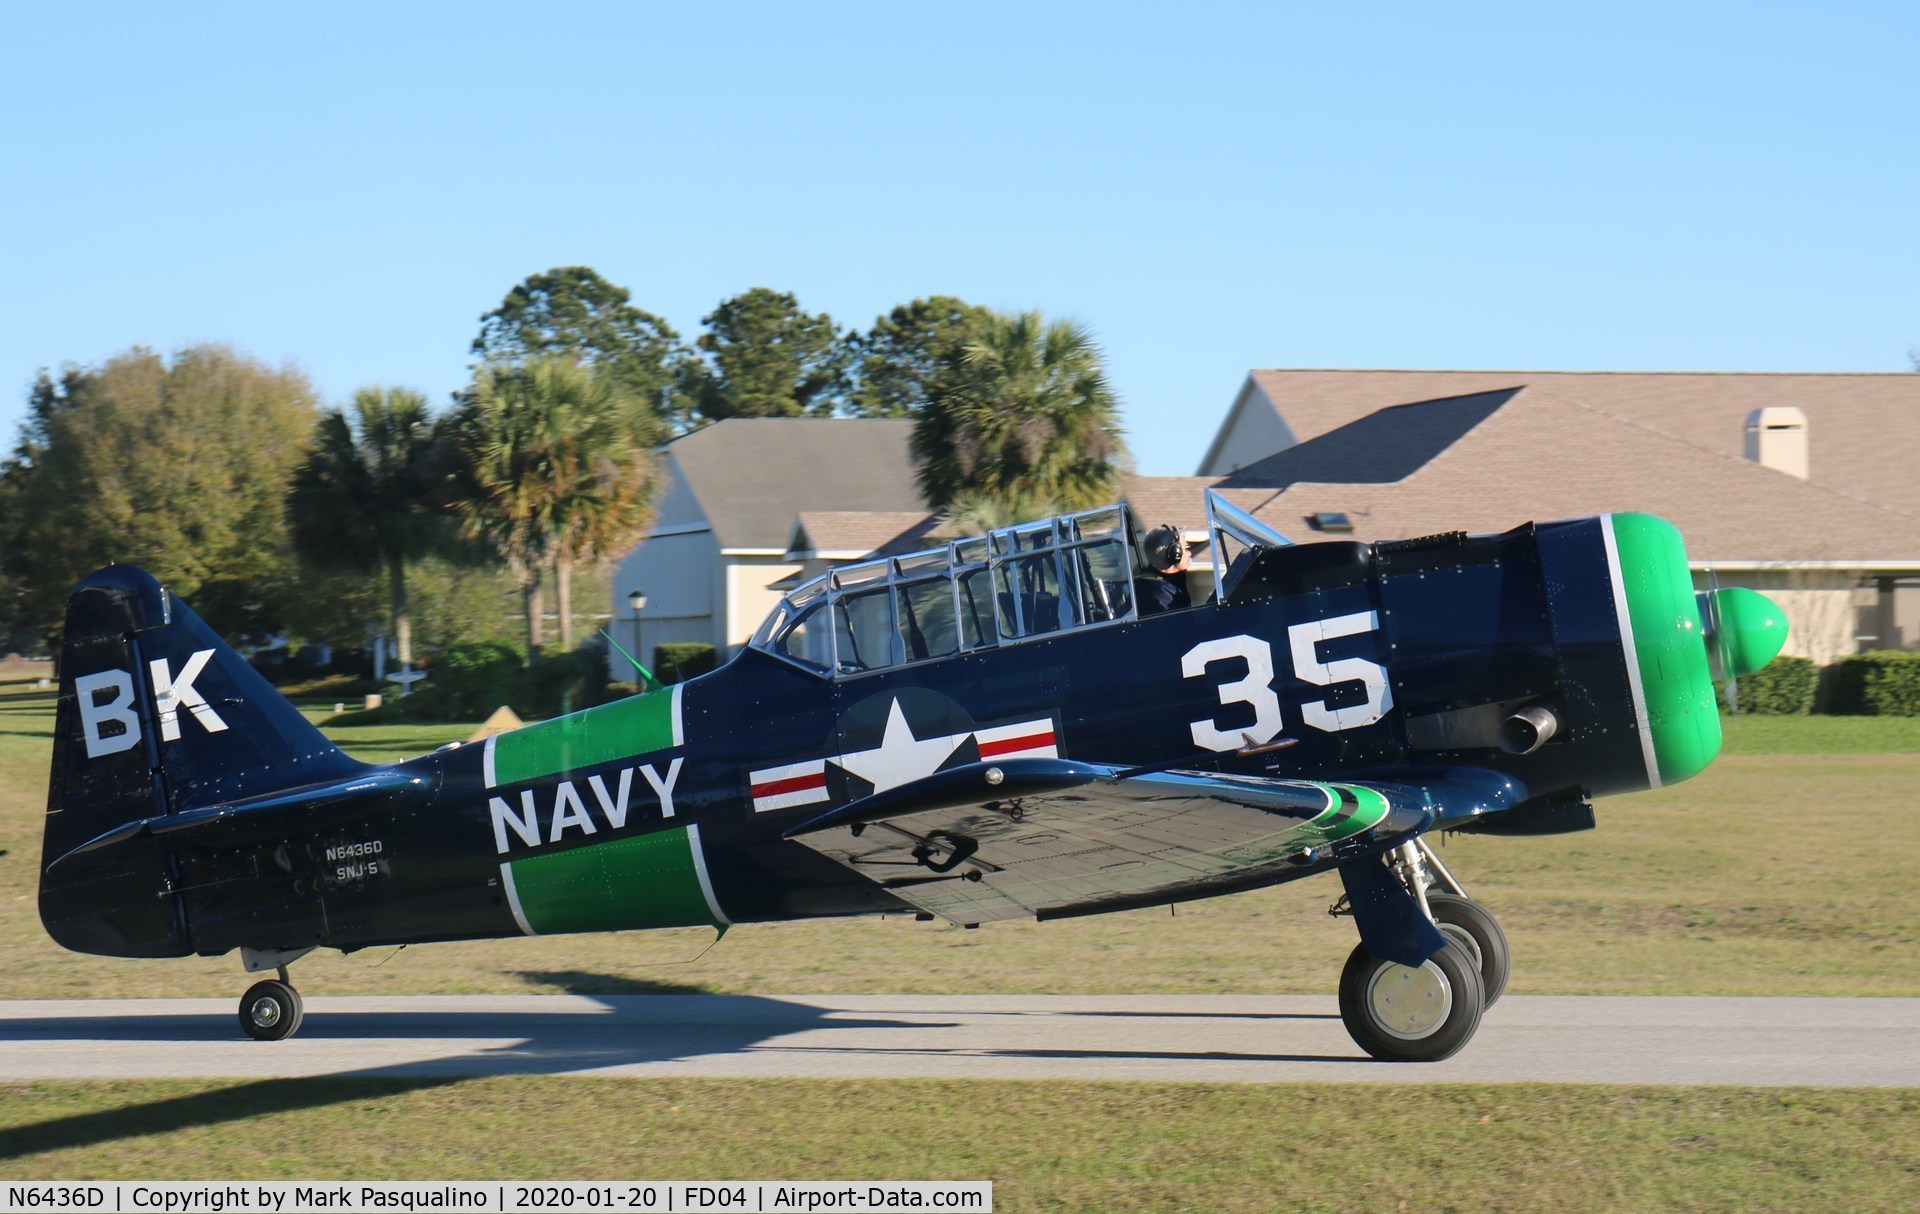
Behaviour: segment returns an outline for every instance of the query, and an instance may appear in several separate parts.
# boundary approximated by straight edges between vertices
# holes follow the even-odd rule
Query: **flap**
[[[798,841],[870,878],[910,904],[960,924],[1023,917],[1053,918],[1181,901],[1278,883],[1398,844],[1428,828],[1435,816],[1423,791],[1403,785],[1263,778],[1180,771],[1149,772],[1065,760],[1033,758],[967,765],[851,803],[789,832]]]

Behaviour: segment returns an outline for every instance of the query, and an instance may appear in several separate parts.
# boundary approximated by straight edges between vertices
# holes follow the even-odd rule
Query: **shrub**
[[[655,676],[663,683],[671,684],[688,680],[715,669],[719,663],[715,646],[705,643],[664,643],[656,646],[653,669]]]
[[[419,721],[467,721],[483,719],[504,704],[525,719],[534,720],[594,706],[619,696],[609,687],[604,655],[591,648],[540,658],[528,665],[514,647],[499,641],[456,643],[443,648],[431,663],[429,678],[414,684],[411,694],[401,698],[397,684],[382,688],[384,703],[381,709],[344,715],[332,723],[389,723],[401,719]]]
[[[405,716],[420,720],[469,720],[483,718],[502,704],[514,704],[523,664],[518,652],[502,642],[462,642],[446,646],[432,661],[429,678],[413,685],[413,693],[398,701]]]
[[[547,717],[592,706],[607,701],[608,674],[605,655],[593,649],[580,649],[573,652],[541,657],[523,671],[519,681],[519,696],[511,703],[522,717]]]
[[[1893,716],[1920,716],[1920,653],[1884,650],[1867,652],[1844,659],[1831,668],[1830,710],[1836,713]]]
[[[1739,678],[1737,682],[1738,712],[1744,715],[1804,715],[1812,712],[1819,680],[1819,670],[1809,658],[1778,657],[1755,673]],[[1723,711],[1727,709],[1726,688],[1723,683],[1720,688],[1720,701]]]

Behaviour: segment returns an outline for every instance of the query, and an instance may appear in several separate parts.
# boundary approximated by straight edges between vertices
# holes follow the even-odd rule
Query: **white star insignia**
[[[876,793],[932,775],[972,733],[965,733],[920,739],[915,737],[896,698],[891,705],[881,745],[877,748],[843,754],[831,759],[836,765],[872,784]]]

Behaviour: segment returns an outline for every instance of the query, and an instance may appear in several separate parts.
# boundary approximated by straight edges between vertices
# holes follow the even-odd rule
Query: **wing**
[[[1433,824],[1436,809],[1421,790],[1400,785],[1230,776],[1182,771],[1144,772],[1068,760],[1020,759],[959,767],[852,803],[790,831],[788,836],[863,874],[919,909],[963,925],[1017,917],[1055,918],[1188,900],[1283,882],[1404,842]]]

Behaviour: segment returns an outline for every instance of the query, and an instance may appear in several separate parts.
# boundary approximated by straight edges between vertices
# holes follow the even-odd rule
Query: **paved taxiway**
[[[0,1081],[166,1077],[249,1078],[309,1076],[546,1074],[664,1076],[941,1077],[1175,1081],[1552,1082],[1662,1084],[1920,1086],[1920,999],[1508,997],[1488,1013],[1475,1040],[1456,1058],[1433,1065],[1390,1065],[1368,1061],[1347,1039],[1331,996],[450,996],[311,998],[300,1036],[282,1043],[251,1042],[239,1034],[234,1001],[198,1000],[0,1001]]]

